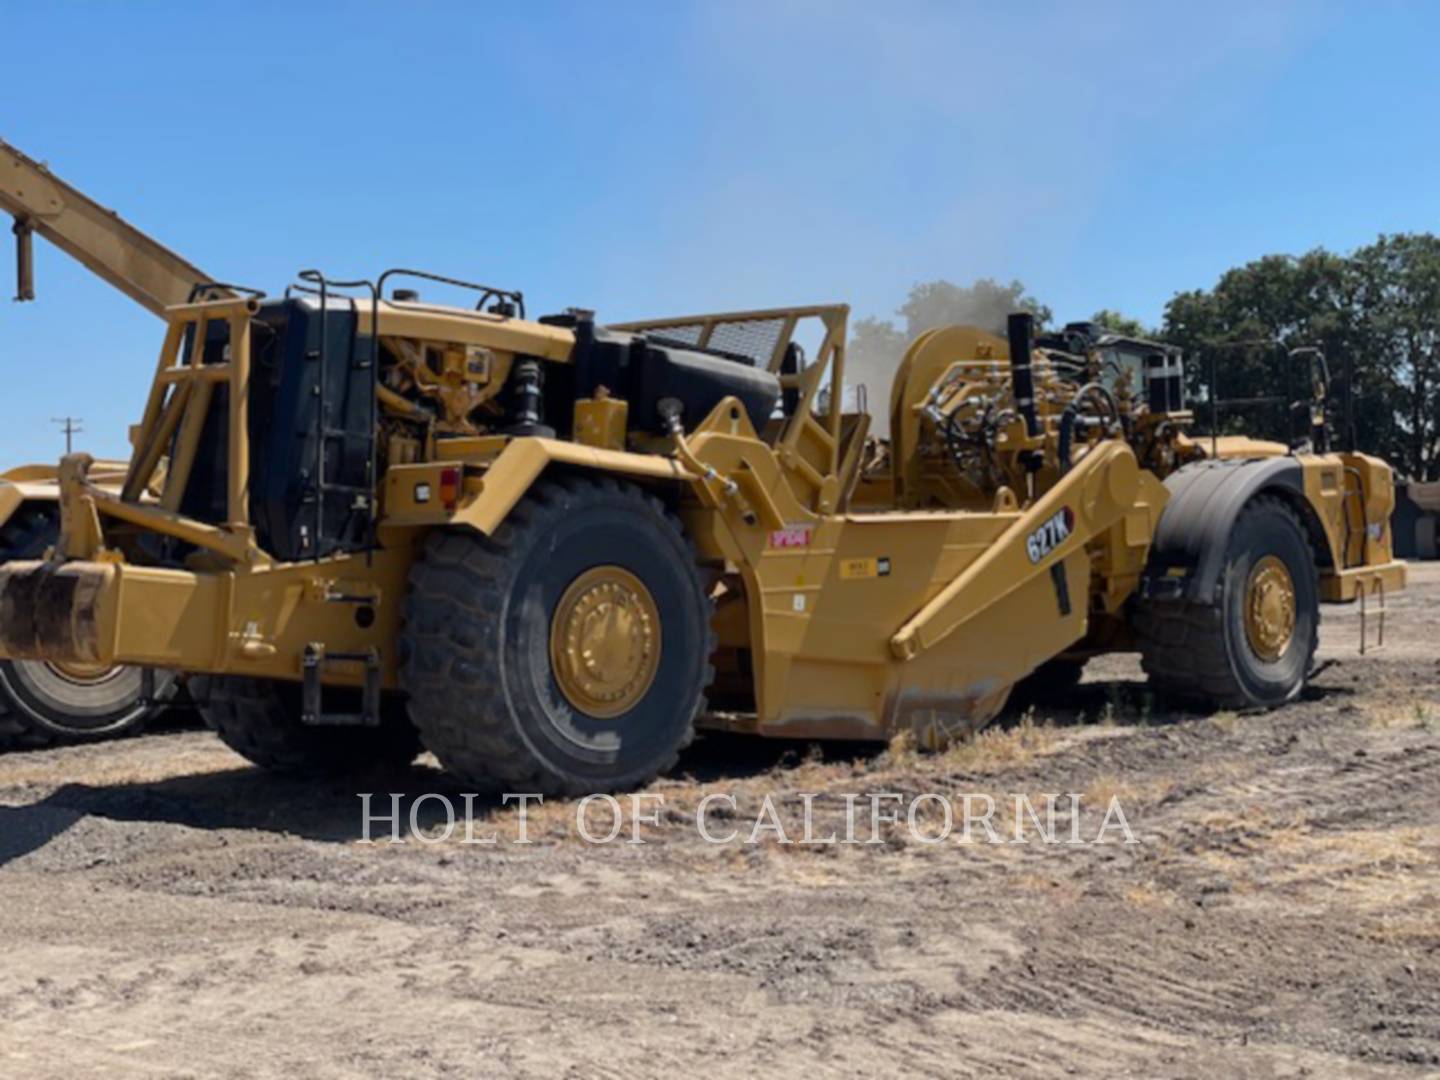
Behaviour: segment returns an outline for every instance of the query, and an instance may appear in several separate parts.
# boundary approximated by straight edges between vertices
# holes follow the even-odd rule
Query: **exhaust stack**
[[[1013,392],[1018,413],[1024,420],[1028,434],[1033,437],[1039,433],[1039,428],[1034,396],[1035,392],[1032,365],[1034,334],[1034,318],[1029,312],[1019,312],[1008,315],[1007,324]]]

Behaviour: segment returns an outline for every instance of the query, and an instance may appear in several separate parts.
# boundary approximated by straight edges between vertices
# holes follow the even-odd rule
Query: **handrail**
[[[523,320],[526,316],[522,291],[505,289],[441,275],[430,272],[405,268],[392,268],[384,271],[374,285],[377,294],[383,297],[384,284],[391,276],[411,277],[480,292],[481,296],[477,302],[475,310],[506,316],[518,315]],[[494,304],[488,310],[484,304],[493,300]]]

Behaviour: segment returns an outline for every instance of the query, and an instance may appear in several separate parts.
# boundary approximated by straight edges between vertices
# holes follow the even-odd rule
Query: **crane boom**
[[[48,168],[0,139],[0,209],[12,216],[17,243],[17,301],[34,300],[33,236],[36,232],[155,315],[163,317],[166,307],[191,302],[197,286],[214,282],[207,274],[50,172]],[[231,290],[221,287],[206,291],[216,299],[233,297]]]

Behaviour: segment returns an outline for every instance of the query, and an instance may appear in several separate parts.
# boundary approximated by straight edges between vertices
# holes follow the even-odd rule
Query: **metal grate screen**
[[[715,324],[713,333],[703,347],[719,352],[746,358],[763,368],[768,366],[785,325],[785,320],[780,318],[726,321]],[[658,342],[668,342],[684,346],[699,347],[705,324],[694,323],[680,326],[668,326],[647,331],[647,335]]]

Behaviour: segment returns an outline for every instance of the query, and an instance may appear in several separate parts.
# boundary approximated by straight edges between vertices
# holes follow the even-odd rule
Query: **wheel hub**
[[[551,666],[562,694],[578,711],[601,719],[622,715],[639,702],[650,689],[660,662],[659,612],[648,589],[637,577],[619,566],[607,565],[586,570],[569,585],[553,613],[550,636]]]
[[[1267,555],[1256,562],[1250,573],[1245,596],[1245,628],[1248,641],[1255,654],[1264,661],[1273,662],[1281,657],[1290,643],[1296,624],[1297,601],[1293,580],[1284,562],[1274,555]]]

